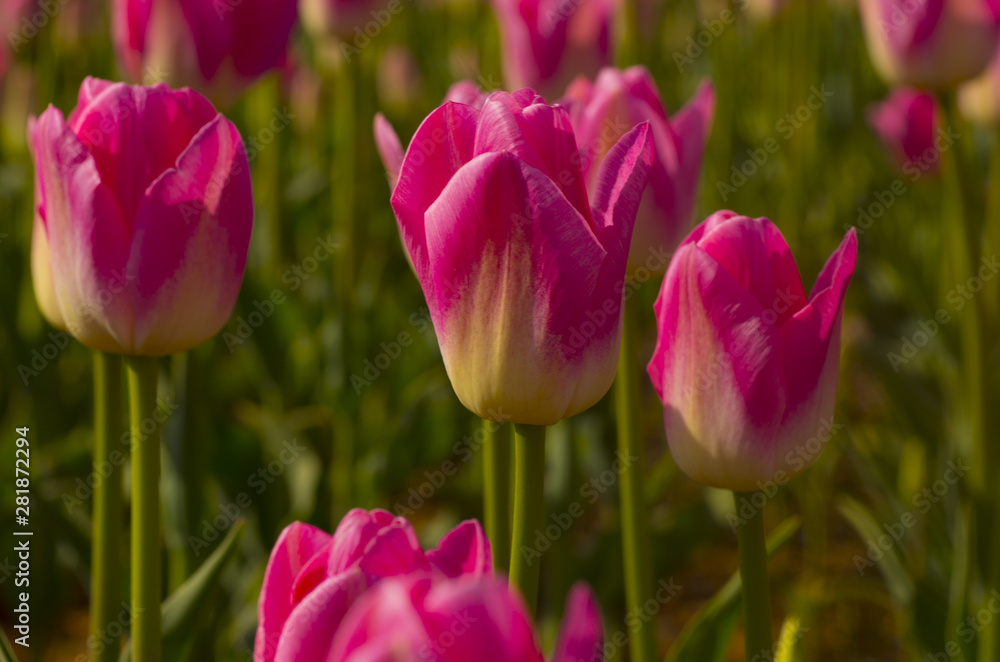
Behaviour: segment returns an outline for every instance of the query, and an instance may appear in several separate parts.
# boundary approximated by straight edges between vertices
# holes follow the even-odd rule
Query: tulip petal
[[[563,339],[592,303],[598,272],[591,265],[603,263],[606,254],[586,221],[569,203],[547,176],[506,151],[478,156],[455,175],[427,213],[427,244],[434,295],[430,308],[448,374],[461,402],[480,416],[493,419],[504,407],[525,413],[522,423],[553,424],[564,416],[572,398],[565,385],[578,381],[580,352],[565,345]]]
[[[330,659],[334,639],[342,622],[348,614],[352,606],[365,592],[368,587],[362,572],[355,570],[334,576],[324,581],[293,609],[286,622],[275,647],[274,662],[301,662],[305,660],[321,662]]]
[[[390,189],[394,188],[398,179],[404,157],[404,153],[398,136],[389,122],[381,113],[377,113],[374,120],[374,134],[376,146],[388,178]]]
[[[433,301],[435,295],[428,271],[424,216],[427,209],[438,197],[456,172],[472,158],[478,111],[467,105],[456,103],[446,103],[429,115],[416,131],[404,157],[391,201],[405,245],[429,303]]]
[[[777,227],[765,219],[713,215],[704,225],[704,232],[698,240],[698,246],[710,255],[748,292],[758,300],[765,323],[780,326],[808,303],[799,272],[789,247]]]
[[[328,564],[330,574],[337,574],[355,566],[367,551],[372,541],[382,529],[392,524],[395,518],[388,511],[377,509],[370,512],[355,507],[344,516],[334,533]]]
[[[278,641],[285,623],[292,611],[293,604],[290,599],[290,587],[302,568],[320,549],[329,544],[330,535],[312,526],[299,522],[294,522],[282,531],[271,553],[265,572],[258,603],[258,626],[255,643],[254,662],[269,662],[273,660]]]
[[[230,317],[242,282],[253,219],[253,202],[248,160],[239,132],[231,122],[219,115],[199,132],[178,159],[176,167],[166,170],[150,187],[137,212],[128,269],[137,276],[132,293],[136,312],[134,353],[142,355],[158,356],[186,350],[215,335]]]
[[[603,660],[603,628],[599,606],[592,592],[586,584],[576,583],[567,599],[567,605],[559,635],[552,657],[552,662],[592,662],[596,657]]]
[[[838,249],[829,259],[817,280],[808,305],[801,310],[781,328],[782,357],[789,396],[789,414],[800,414],[799,407],[811,403],[829,403],[830,411],[803,415],[810,421],[817,421],[823,416],[831,416],[838,376],[840,323],[844,298],[855,268],[857,252],[856,232],[852,227]]]
[[[382,578],[429,569],[415,532],[409,522],[399,517],[392,525],[379,532],[367,549],[358,566],[369,577]]]
[[[477,520],[466,520],[442,537],[437,548],[427,552],[427,560],[436,568],[450,578],[465,576],[479,577],[485,575],[492,575],[492,556],[490,543],[482,527]]]
[[[46,309],[53,307],[48,294],[54,293],[59,309],[59,316],[50,310],[49,318],[63,323],[81,342],[94,349],[119,353],[132,345],[132,313],[128,296],[120,295],[129,277],[121,273],[126,263],[130,230],[109,189],[103,184],[94,158],[66,124],[61,113],[50,106],[37,121],[29,123],[29,140],[36,165],[36,213],[41,222],[36,228],[45,232],[45,244],[36,243],[38,269],[42,268],[42,252],[48,254],[51,289],[41,283]]]

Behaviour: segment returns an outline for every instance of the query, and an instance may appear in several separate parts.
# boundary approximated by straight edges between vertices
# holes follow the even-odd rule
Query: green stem
[[[142,432],[142,421],[153,413],[156,406],[157,382],[157,359],[145,357],[126,357],[129,388],[132,472],[131,543],[131,592],[133,616],[132,633],[133,659],[137,662],[159,662],[161,655],[161,638],[160,605],[162,595],[159,486],[160,472],[160,443],[158,430],[147,436]]]
[[[120,356],[94,351],[94,475],[96,482],[94,490],[91,577],[91,604],[90,627],[91,641],[105,643],[93,651],[91,659],[97,662],[116,662],[119,652],[118,637],[112,635],[111,623],[115,621],[120,606],[121,541],[122,517],[122,473],[123,455],[121,438],[123,432],[122,409],[122,373]]]
[[[620,478],[620,506],[626,598],[629,613],[643,613],[646,600],[650,599],[651,577],[649,554],[650,544],[647,527],[647,511],[643,497],[643,448],[639,435],[640,421],[638,388],[639,384],[636,317],[634,305],[624,302],[624,320],[620,358],[615,384],[618,449],[623,469]],[[656,657],[655,633],[653,627],[641,627],[630,640],[631,659],[637,662],[652,662]]]
[[[510,452],[508,436],[502,424],[494,421],[483,420],[484,445],[485,449],[484,464],[484,505],[486,530],[493,552],[494,569],[506,574],[509,568],[510,560]]]
[[[767,564],[767,553],[764,530],[763,515],[763,508],[759,508],[738,530],[739,561],[743,598],[745,633],[745,648],[747,662],[757,657],[773,655],[774,644],[772,630]],[[736,506],[738,510],[742,499],[754,504],[753,493],[734,492]]]
[[[533,617],[536,611],[540,566],[540,550],[533,547],[534,543],[533,537],[542,529],[544,518],[545,432],[545,426],[515,424],[515,488],[510,580],[521,592]]]

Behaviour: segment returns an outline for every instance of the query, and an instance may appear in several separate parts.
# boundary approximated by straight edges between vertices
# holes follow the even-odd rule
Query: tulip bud
[[[142,87],[87,78],[80,89],[78,106],[67,120],[53,106],[28,124],[29,140],[36,166],[32,270],[38,307],[53,325],[68,330],[87,346],[105,352],[158,357],[190,349],[217,334],[231,313],[242,281],[254,214],[248,161],[238,130],[195,91],[170,89],[165,85]]]
[[[908,172],[915,168],[922,172],[937,172],[940,156],[935,143],[941,127],[940,112],[934,97],[929,93],[909,88],[895,88],[885,101],[870,107],[868,114],[868,121],[899,169]]]
[[[325,659],[341,621],[361,595],[387,577],[417,573],[442,579],[471,580],[492,577],[492,559],[489,543],[480,525],[473,520],[463,522],[443,537],[435,550],[423,552],[410,522],[386,511],[354,509],[344,517],[333,536],[306,524],[297,522],[288,526],[278,538],[266,568],[258,606],[259,613],[254,655],[254,662],[294,659],[304,651],[312,651],[317,654],[296,659]]]
[[[937,88],[949,88],[974,77],[986,68],[997,47],[1000,9],[992,0],[858,0],[870,56],[877,70],[888,83]]]
[[[652,273],[663,273],[668,266],[669,256],[690,229],[695,207],[703,154],[714,112],[715,94],[710,82],[702,83],[693,99],[672,118],[668,117],[652,77],[644,67],[636,66],[623,71],[611,68],[602,69],[594,84],[580,77],[570,86],[562,102],[569,108],[589,187],[595,185],[600,164],[618,139],[638,124],[649,121],[654,137],[655,152],[648,183],[637,217],[629,254],[629,272],[643,268]]]
[[[852,228],[821,272],[808,299],[793,258],[779,230],[766,218],[751,219],[724,210],[709,217],[682,242],[667,272],[655,307],[659,338],[647,371],[663,404],[667,439],[676,463],[690,478],[704,485],[739,491],[755,491],[772,481],[783,483],[813,463],[821,447],[809,441],[830,438],[837,385],[843,300],[855,266],[857,241]]]
[[[600,68],[609,65],[613,51],[614,18],[619,0],[492,0],[501,32],[504,79],[509,89],[528,87],[540,90],[544,95],[557,94],[578,75],[593,77]]]
[[[549,425],[590,407],[606,394],[617,369],[621,329],[622,284],[635,215],[652,158],[652,138],[646,123],[627,133],[605,156],[589,196],[567,110],[547,104],[530,89],[511,94],[495,92],[479,107],[447,101],[421,124],[406,151],[391,200],[408,254],[425,295],[449,376],[461,403],[481,417],[498,421],[502,412],[513,423]]]
[[[220,0],[192,2],[177,0],[114,0],[112,9],[113,39],[121,66],[132,81],[147,84],[163,82],[194,87],[218,99],[231,100],[257,78],[284,63],[290,37],[297,18],[297,0]]]

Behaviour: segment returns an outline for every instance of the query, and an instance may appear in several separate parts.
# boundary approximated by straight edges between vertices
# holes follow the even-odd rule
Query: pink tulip
[[[701,84],[692,100],[671,119],[667,115],[652,77],[644,67],[636,66],[623,71],[612,68],[603,68],[594,84],[583,78],[577,79],[567,91],[564,102],[569,108],[589,187],[595,186],[600,164],[617,139],[637,124],[649,120],[655,140],[655,155],[647,187],[637,217],[629,255],[630,272],[643,266],[655,273],[663,273],[669,264],[665,256],[673,251],[690,229],[694,213],[702,160],[714,111],[715,95],[710,81]]]
[[[32,271],[37,301],[44,315],[54,326],[67,329],[90,348],[116,353],[157,357],[187,350],[214,336],[227,320],[235,304],[244,271],[253,218],[253,203],[248,160],[238,130],[204,98],[191,90],[171,90],[165,85],[142,87],[87,78],[80,88],[78,106],[66,121],[60,111],[51,106],[36,120],[29,120],[29,141],[36,164],[36,207],[32,251]]]
[[[352,662],[379,660],[425,660],[437,662],[543,662],[527,610],[517,593],[504,580],[492,579],[475,582],[433,581],[430,577],[410,576],[385,581],[361,598],[344,620],[334,639],[332,649],[310,649],[306,659]],[[551,662],[587,662],[603,658],[603,632],[598,608],[588,588],[580,586],[571,592],[563,629]]]
[[[501,411],[514,423],[547,425],[589,408],[608,391],[617,367],[620,338],[621,287],[635,215],[652,158],[652,137],[647,125],[638,126],[623,137],[607,155],[589,197],[567,110],[548,105],[530,89],[510,94],[496,91],[479,108],[447,101],[421,124],[408,147],[391,200],[405,245],[427,301],[449,377],[461,402],[477,415],[496,421]]]
[[[544,94],[557,94],[578,75],[593,77],[601,67],[609,65],[613,54],[614,17],[618,7],[618,0],[492,0],[501,32],[504,76],[508,89],[528,87],[540,90]]]
[[[113,40],[122,68],[133,81],[155,82],[163,80],[192,86],[218,97],[230,99],[264,73],[283,64],[297,16],[297,0],[114,0],[112,8]]]
[[[489,543],[479,524],[474,521],[463,522],[442,538],[437,549],[424,553],[409,522],[382,510],[366,511],[357,508],[346,515],[332,536],[309,525],[297,522],[288,526],[279,537],[268,563],[259,600],[259,616],[254,662],[312,659],[327,659],[323,656],[304,656],[306,651],[328,650],[337,627],[355,601],[371,587],[386,577],[416,573],[431,574],[440,578],[466,579],[492,577],[492,558]]]
[[[667,438],[673,457],[681,469],[694,480],[707,486],[744,491],[758,490],[769,481],[785,481],[806,469],[819,453],[806,443],[811,439],[829,439],[837,385],[843,300],[855,266],[857,241],[853,228],[827,263],[807,299],[793,256],[778,229],[766,218],[752,219],[724,211],[715,213],[693,231],[678,249],[665,277],[655,308],[658,324],[658,342],[647,370],[663,403]]]
[[[910,88],[896,88],[885,101],[870,108],[868,115],[869,122],[898,167],[906,173],[936,172],[940,159],[939,151],[935,143],[941,130],[941,121],[939,109],[933,95]]]
[[[859,0],[869,53],[877,70],[889,83],[939,88],[950,87],[974,77],[985,69],[997,47],[1000,4],[997,0]]]

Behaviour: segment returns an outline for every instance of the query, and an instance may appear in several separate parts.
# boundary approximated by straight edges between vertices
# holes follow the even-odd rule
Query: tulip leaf
[[[704,606],[690,619],[665,658],[665,662],[720,662],[725,659],[727,649],[740,618],[741,600],[741,579],[737,570],[729,579],[708,604]],[[767,547],[768,557],[772,556],[784,546],[799,529],[801,522],[798,517],[791,517],[780,524],[767,538]]]
[[[804,662],[805,658],[801,643],[803,630],[800,617],[790,614],[783,623],[779,637],[775,645],[775,662]]]
[[[0,628],[0,662],[17,662],[17,658],[13,651],[12,647],[2,628]]]
[[[211,602],[209,598],[220,578],[224,568],[237,551],[245,529],[245,521],[240,519],[234,525],[226,537],[200,567],[186,581],[164,600],[161,606],[163,645],[163,659],[179,661],[190,659],[191,647],[198,630],[198,624],[205,619],[205,610]],[[126,645],[118,662],[131,662],[132,658],[130,645]]]
[[[855,556],[855,562],[861,572],[868,565],[877,566],[883,577],[890,594],[897,606],[904,609],[911,607],[914,596],[915,587],[894,547],[884,548],[880,546],[874,548],[882,554],[873,560],[869,554]],[[863,541],[876,541],[885,534],[874,514],[863,504],[855,499],[846,496],[838,499],[837,509],[852,527]]]

